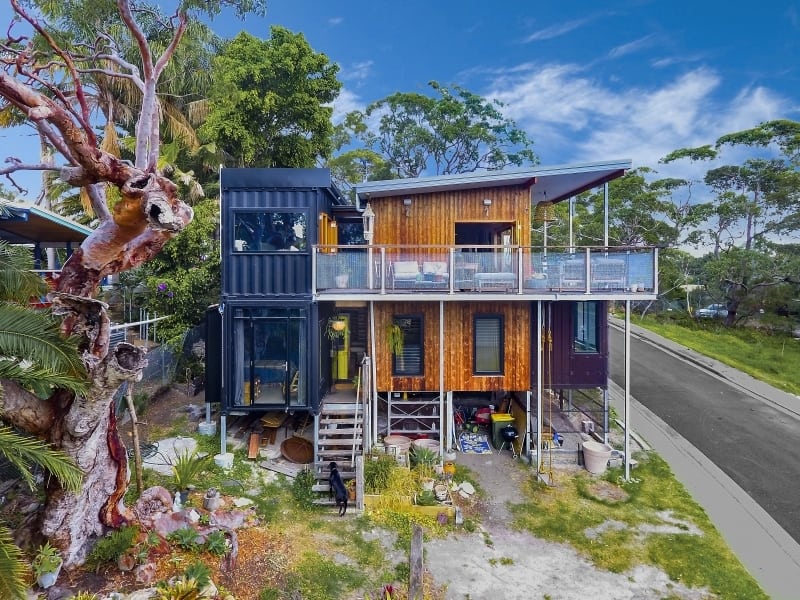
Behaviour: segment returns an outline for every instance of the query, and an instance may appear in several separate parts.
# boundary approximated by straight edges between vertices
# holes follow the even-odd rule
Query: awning
[[[0,238],[12,244],[32,244],[39,243],[40,247],[47,248],[64,248],[69,243],[73,245],[78,245],[91,234],[92,229],[74,222],[53,212],[28,203],[0,201]]]

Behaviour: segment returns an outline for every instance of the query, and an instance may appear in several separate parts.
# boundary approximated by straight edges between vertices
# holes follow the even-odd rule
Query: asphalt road
[[[631,395],[679,433],[730,477],[774,519],[795,541],[800,542],[800,412],[790,406],[772,401],[769,394],[743,384],[730,369],[715,369],[711,362],[694,360],[691,353],[684,353],[674,344],[653,343],[631,334]],[[624,386],[624,337],[622,331],[612,327],[610,341],[611,378],[619,386]]]

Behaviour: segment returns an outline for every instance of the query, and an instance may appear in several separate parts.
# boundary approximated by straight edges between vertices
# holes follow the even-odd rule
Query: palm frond
[[[0,523],[0,597],[12,600],[24,600],[28,597],[26,581],[30,578],[31,572],[21,550],[14,542],[10,530]]]
[[[4,241],[0,241],[0,301],[23,302],[27,303],[31,297],[43,295],[47,290],[47,286],[41,277],[31,271],[33,264],[30,252],[27,248],[10,245]]]
[[[0,303],[0,357],[25,359],[35,366],[54,373],[80,377],[86,373],[74,339],[66,339],[61,335],[58,322],[49,313],[7,303]]]
[[[0,425],[0,455],[4,456],[13,466],[17,468],[30,488],[34,490],[35,484],[32,470],[35,465],[41,466],[58,479],[66,490],[76,492],[80,490],[83,474],[75,462],[64,453],[55,449],[38,439],[21,435],[9,427]]]
[[[30,365],[27,361],[19,362],[15,359],[0,359],[0,380],[5,379],[12,380],[20,386],[31,391],[40,397],[45,398],[51,395],[54,388],[59,388],[69,390],[77,394],[86,393],[90,383],[79,377],[56,372]],[[0,401],[4,396],[4,390],[0,382]]]

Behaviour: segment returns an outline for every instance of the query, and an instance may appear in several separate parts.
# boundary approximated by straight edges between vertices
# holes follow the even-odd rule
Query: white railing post
[[[380,292],[382,296],[386,294],[385,284],[386,280],[386,248],[381,246],[380,251],[381,256],[380,263],[380,277],[381,281]]]
[[[591,291],[591,269],[590,265],[591,259],[591,250],[588,246],[585,251],[585,293],[589,294]]]

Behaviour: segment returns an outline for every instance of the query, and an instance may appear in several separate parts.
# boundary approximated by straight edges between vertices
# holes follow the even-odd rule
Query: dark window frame
[[[396,355],[392,353],[392,376],[397,377],[419,377],[424,376],[425,370],[424,328],[424,316],[422,313],[398,314],[392,316],[392,324],[396,324],[400,325],[404,332],[404,355],[407,348],[419,346],[419,368],[415,371],[408,369],[401,370],[398,365],[399,361]],[[418,321],[418,326],[419,342],[417,346],[409,346],[406,331],[413,325],[414,321]],[[405,328],[401,322],[405,320],[410,322]]]
[[[481,376],[499,376],[504,375],[504,348],[505,344],[504,337],[504,315],[495,313],[482,313],[473,316],[473,333],[472,337],[473,349],[473,374]],[[498,331],[497,330],[498,342],[496,350],[497,354],[498,370],[483,370],[479,369],[478,360],[478,321],[493,321],[497,323]]]
[[[582,301],[573,303],[572,312],[572,326],[571,347],[572,353],[581,355],[600,354],[600,302],[594,301]],[[580,328],[582,324],[586,324],[591,317],[593,316],[592,331],[586,330],[581,337]],[[581,319],[581,311],[584,315]]]
[[[309,212],[307,209],[276,208],[261,208],[257,209],[245,208],[236,209],[232,211],[232,227],[230,231],[231,235],[231,250],[234,255],[251,254],[283,254],[287,253],[308,254],[311,252],[311,244],[309,238],[311,226]],[[236,241],[245,238],[237,236],[237,229],[241,224],[239,217],[244,214],[258,215],[279,214],[295,214],[302,215],[304,228],[303,248],[292,249],[292,245],[287,245],[286,239],[281,239],[281,245],[286,247],[272,249],[266,249],[250,247],[250,243],[245,249],[237,249]]]

